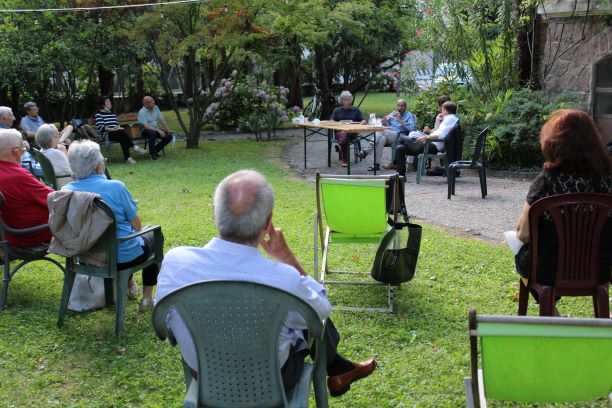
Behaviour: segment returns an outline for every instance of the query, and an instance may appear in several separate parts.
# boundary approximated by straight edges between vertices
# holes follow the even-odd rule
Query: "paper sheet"
[[[512,231],[504,231],[503,235],[514,255],[516,255],[524,244],[517,236],[517,232],[514,230],[510,230]]]

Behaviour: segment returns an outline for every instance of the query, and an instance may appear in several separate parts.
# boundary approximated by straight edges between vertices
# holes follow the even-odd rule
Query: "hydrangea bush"
[[[294,115],[293,109],[287,109],[289,88],[270,85],[264,82],[258,83],[254,77],[248,76],[243,78],[222,79],[214,94],[214,99],[206,111],[204,117],[205,121],[214,125],[220,129],[235,129],[239,131],[246,131],[254,133],[259,141],[263,132],[267,132],[268,140],[282,124]]]

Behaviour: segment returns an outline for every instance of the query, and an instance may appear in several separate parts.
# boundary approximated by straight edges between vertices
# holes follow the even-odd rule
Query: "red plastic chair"
[[[526,315],[530,288],[538,293],[540,305],[539,316],[553,316],[555,308],[557,296],[592,296],[594,308],[595,317],[609,318],[609,282],[599,284],[599,267],[600,245],[604,225],[612,208],[612,196],[592,193],[574,193],[545,197],[535,202],[530,208],[529,216],[530,249],[529,272],[527,283],[522,278],[519,282],[519,315]],[[549,213],[554,222],[557,236],[557,266],[555,286],[543,286],[536,281],[539,245],[538,232],[539,220],[545,211]],[[607,242],[605,251],[612,251],[612,242]]]

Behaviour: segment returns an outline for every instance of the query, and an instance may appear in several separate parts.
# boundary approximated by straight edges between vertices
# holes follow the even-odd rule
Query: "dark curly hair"
[[[556,169],[565,173],[592,176],[602,175],[610,173],[612,166],[610,158],[607,152],[603,138],[591,116],[585,112],[577,109],[562,109],[553,112],[543,127],[540,134],[540,142],[542,153],[545,159],[544,166],[545,171]]]

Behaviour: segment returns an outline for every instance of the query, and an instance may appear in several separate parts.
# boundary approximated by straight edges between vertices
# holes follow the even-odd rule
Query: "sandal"
[[[369,171],[380,171],[380,166],[379,164],[375,164],[375,165],[369,167],[368,170]]]

